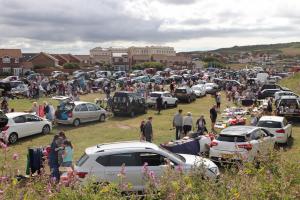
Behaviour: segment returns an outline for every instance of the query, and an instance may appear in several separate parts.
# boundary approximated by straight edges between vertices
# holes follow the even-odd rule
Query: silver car
[[[74,102],[63,103],[58,106],[56,113],[56,115],[57,123],[64,124],[72,124],[77,127],[78,126],[82,123],[94,121],[97,121],[104,122],[107,116],[107,111],[95,104],[88,102],[76,101]]]

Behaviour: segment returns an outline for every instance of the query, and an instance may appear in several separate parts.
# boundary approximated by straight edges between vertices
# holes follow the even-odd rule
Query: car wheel
[[[133,111],[130,112],[130,117],[133,117],[131,118],[135,117],[135,112]]]
[[[176,100],[174,106],[175,107],[177,107],[178,106],[178,102]]]
[[[75,119],[73,122],[73,124],[76,128],[77,127],[80,125],[80,120],[79,119]]]
[[[146,108],[145,106],[144,111],[144,112],[142,113],[147,114],[147,106]]]
[[[100,123],[101,122],[104,122],[106,118],[104,114],[101,114],[99,118]]]
[[[50,133],[50,126],[49,125],[45,125],[42,129],[42,134],[46,134]]]
[[[164,105],[164,109],[167,109],[168,105],[167,107],[167,102],[165,102]]]
[[[18,138],[18,137],[17,133],[12,133],[9,135],[8,142],[11,144],[13,144],[17,142]]]
[[[191,102],[191,98],[189,96],[187,102],[190,103]]]

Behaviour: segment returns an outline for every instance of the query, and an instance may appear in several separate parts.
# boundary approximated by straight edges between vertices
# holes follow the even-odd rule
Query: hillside
[[[293,42],[291,43],[280,43],[276,44],[258,45],[240,46],[236,46],[228,48],[222,48],[210,51],[202,51],[184,52],[184,53],[192,55],[193,54],[201,54],[210,52],[213,53],[232,54],[238,54],[241,52],[246,52],[265,53],[275,53],[282,54],[286,56],[300,56],[300,42]]]

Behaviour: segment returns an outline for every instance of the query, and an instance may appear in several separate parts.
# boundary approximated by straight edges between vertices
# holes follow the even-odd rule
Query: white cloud
[[[27,51],[47,50],[52,52],[59,51],[87,53],[89,48],[96,46],[122,46],[151,44],[164,45],[168,44],[174,46],[179,50],[210,49],[220,47],[246,44],[269,43],[284,41],[300,41],[300,29],[297,25],[300,20],[300,1],[294,0],[215,0],[97,0],[78,0],[28,0],[24,1],[14,0],[0,0],[0,48],[8,47],[21,48]]]

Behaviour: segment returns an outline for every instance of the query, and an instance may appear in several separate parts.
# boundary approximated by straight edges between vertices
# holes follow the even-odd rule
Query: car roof
[[[258,120],[261,121],[271,121],[282,122],[284,119],[284,117],[278,116],[263,116]]]
[[[8,113],[5,115],[9,118],[12,118],[23,115],[30,114],[32,113],[20,112],[10,112],[12,113]]]
[[[285,99],[299,99],[299,97],[288,95],[284,95],[283,96],[282,95],[280,99],[282,100]]]
[[[93,104],[95,104],[91,102],[77,101],[73,101],[75,102],[71,102],[74,103],[76,105],[89,103]]]
[[[220,133],[220,134],[225,135],[243,136],[248,135],[246,134],[250,133],[255,130],[259,128],[255,126],[230,126],[230,127],[223,129]]]
[[[171,92],[165,91],[153,91],[155,92],[151,92],[151,93],[162,94],[169,93]]]
[[[159,148],[158,146],[152,143],[147,142],[135,141],[123,141],[121,142],[105,143],[94,146],[87,148],[86,147],[85,153],[88,154],[94,154],[100,152],[102,152],[108,150],[108,151],[132,149],[151,149],[158,150]]]

